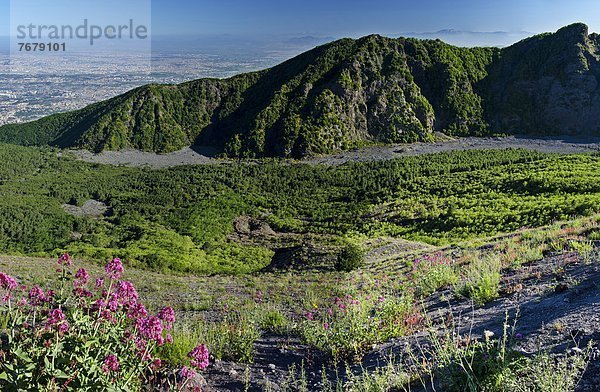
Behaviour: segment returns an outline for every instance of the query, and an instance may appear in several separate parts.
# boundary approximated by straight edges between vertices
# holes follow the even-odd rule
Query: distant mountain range
[[[411,32],[396,34],[399,36],[426,39],[439,39],[450,44],[460,46],[486,46],[505,47],[511,45],[516,42],[533,35],[533,33],[524,31],[506,32],[508,31],[494,31],[488,32],[459,30],[451,29],[444,29],[433,32]]]
[[[486,135],[496,132],[507,133],[600,135],[600,39],[583,24],[573,24],[555,32],[537,35],[505,48],[459,48],[437,40],[422,40],[411,38],[389,38],[373,35],[356,40],[343,39],[320,46],[270,69],[236,76],[228,79],[202,79],[177,85],[148,85],[77,111],[53,115],[34,122],[0,127],[0,141],[19,144],[85,148],[95,151],[131,148],[159,152],[169,152],[191,145],[214,146],[230,156],[255,157],[269,156],[298,157],[318,153],[327,153],[374,141],[387,143],[431,141],[436,130],[451,135]]]

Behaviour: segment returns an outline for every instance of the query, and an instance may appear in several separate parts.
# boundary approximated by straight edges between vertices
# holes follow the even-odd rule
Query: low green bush
[[[337,258],[336,264],[335,266],[338,271],[350,272],[361,267],[365,265],[365,253],[361,247],[357,245],[353,244],[348,244],[342,249]]]

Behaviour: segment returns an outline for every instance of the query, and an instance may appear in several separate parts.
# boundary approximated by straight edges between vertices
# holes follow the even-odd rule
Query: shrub
[[[188,364],[188,359],[187,354],[196,346],[197,342],[202,340],[202,334],[186,325],[184,326],[178,323],[174,327],[172,333],[173,340],[172,344],[160,346],[158,350],[158,355],[160,359],[174,366],[183,366]]]
[[[16,280],[0,272],[0,318],[3,322],[3,331],[0,335],[0,390],[108,390],[137,391],[146,380],[146,375],[157,373],[161,365],[155,354],[158,347],[171,343],[170,331],[175,320],[174,310],[168,307],[151,316],[144,306],[131,282],[121,280],[123,265],[119,259],[114,259],[106,266],[104,275],[91,283],[89,273],[82,268],[73,275],[71,271],[72,262],[66,253],[58,261],[59,287],[57,291],[43,290],[38,286],[28,287],[18,285]],[[198,346],[189,353],[191,366],[196,369],[204,369],[207,365],[208,354],[203,346]],[[175,389],[181,388],[194,373],[192,369],[185,367],[179,377],[167,382]]]
[[[501,275],[500,273],[502,266],[499,258],[492,256],[488,256],[483,258],[477,258],[466,268],[462,282],[459,282],[459,293],[472,299],[477,305],[482,305],[498,297],[498,292],[500,287]]]
[[[593,231],[592,229],[588,235],[588,239],[592,241],[599,241],[600,239],[600,229],[594,229]]]
[[[252,363],[254,356],[254,343],[261,335],[257,327],[244,316],[236,312],[228,310],[223,320],[207,322],[202,319],[185,321],[176,325],[173,331],[173,344],[160,347],[159,352],[160,358],[174,365],[179,366],[187,363],[188,359],[186,353],[193,349],[198,341],[204,342],[214,357],[219,360],[228,360],[245,363]]]
[[[261,315],[261,328],[267,331],[275,333],[283,333],[287,330],[288,326],[288,321],[286,317],[280,311],[276,310],[268,310]]]
[[[580,379],[587,366],[588,362],[587,356],[584,352],[568,357],[564,357],[554,358],[550,355],[546,353],[539,354],[532,358],[525,360],[521,367],[513,371],[514,375],[507,380],[503,390],[508,390],[516,392],[569,392],[575,390]]]
[[[441,288],[454,285],[458,282],[459,276],[455,269],[452,260],[448,257],[440,253],[438,253],[431,256],[427,255],[414,261],[412,265],[412,270],[409,277],[414,284],[419,295],[426,296],[431,294]]]
[[[361,247],[357,245],[353,244],[347,244],[341,251],[338,256],[335,268],[339,271],[350,272],[354,270],[363,266],[365,262],[365,254]]]
[[[414,307],[412,297],[406,296],[398,298],[373,295],[357,298],[348,295],[342,298],[337,296],[333,301],[330,308],[324,309],[311,309],[301,316],[300,331],[305,341],[329,355],[335,362],[360,359],[373,344],[384,342],[392,338],[402,336],[411,331],[420,323],[421,317]]]
[[[214,323],[208,323],[204,325],[203,336],[212,353],[217,359],[230,360],[245,363],[252,363],[254,358],[254,343],[262,335],[255,324],[246,317],[234,311],[228,311],[223,321]]]
[[[594,246],[592,240],[580,241],[576,241],[574,240],[569,243],[571,249],[578,253],[582,257],[584,261],[588,262],[590,259],[590,257],[594,250]]]

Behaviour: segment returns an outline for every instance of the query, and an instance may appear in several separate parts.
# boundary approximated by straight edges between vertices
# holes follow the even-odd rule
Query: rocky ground
[[[497,338],[501,336],[507,313],[510,325],[516,321],[516,331],[523,337],[517,341],[516,350],[527,357],[543,352],[561,355],[570,355],[586,349],[589,342],[593,341],[589,364],[576,392],[600,391],[600,286],[600,242],[595,241],[595,252],[585,259],[573,252],[549,254],[542,260],[504,271],[499,298],[483,306],[474,306],[470,300],[459,297],[450,289],[436,292],[422,302],[430,323],[425,323],[422,330],[412,335],[398,338],[375,347],[366,354],[361,363],[353,365],[351,371],[356,374],[384,366],[390,362],[403,369],[410,369],[415,360],[410,354],[431,347],[425,328],[427,324],[437,326],[439,334],[449,330],[457,331],[466,339],[480,339],[486,331],[492,331]],[[255,342],[254,363],[249,365],[227,361],[213,361],[199,382],[205,383],[204,391],[276,391],[299,390],[287,387],[294,383],[289,370],[295,368],[297,388],[301,372],[305,373],[306,391],[322,391],[322,368],[330,380],[347,380],[346,368],[342,367],[336,371],[324,355],[303,343],[299,337],[273,334],[265,334]],[[135,282],[144,298],[149,297],[152,303],[176,305],[192,294],[198,296],[198,286],[222,287],[223,291],[239,296],[249,294],[227,277],[212,277],[209,283],[206,277],[168,276],[128,268],[128,278]],[[47,275],[47,265],[54,262],[44,259],[1,256],[0,271],[8,271],[21,280],[30,275],[34,281],[41,282]],[[389,241],[383,241],[373,246],[369,259],[387,260],[390,252],[410,250],[415,244]],[[91,274],[97,274],[102,268],[93,264],[88,266]],[[424,391],[418,383],[411,387],[411,391]],[[239,220],[240,230],[246,230],[245,220]],[[436,391],[444,391],[438,385]]]
[[[444,320],[447,328],[449,323],[467,339],[481,339],[485,331],[492,331],[496,337],[501,336],[507,315],[511,325],[516,321],[516,331],[522,338],[517,342],[516,349],[527,357],[544,352],[563,355],[583,351],[590,341],[594,342],[590,355],[590,361],[586,371],[576,390],[582,392],[600,391],[600,283],[600,271],[599,254],[597,251],[593,260],[585,261],[573,253],[556,254],[515,271],[507,271],[503,279],[500,298],[482,307],[474,306],[470,300],[456,298],[451,290],[435,293],[424,301],[428,316],[435,324]],[[328,376],[346,378],[345,369],[340,367],[337,376],[324,357],[301,343],[300,339],[271,335],[262,337],[256,344],[255,362],[250,365],[222,362],[214,363],[205,374],[208,391],[283,390],[290,381],[290,367],[305,371],[308,391],[321,391],[323,366],[329,367]],[[366,355],[361,364],[354,366],[352,370],[359,373],[364,369],[372,369],[386,365],[393,357],[396,364],[409,362],[408,349],[413,352],[421,350],[428,345],[424,331],[377,346]],[[417,384],[410,390],[426,390]]]
[[[539,138],[526,136],[510,136],[508,137],[498,137],[478,138],[472,137],[455,139],[445,138],[441,141],[434,143],[419,143],[404,145],[375,146],[346,151],[331,155],[308,158],[301,161],[307,163],[337,165],[353,161],[388,160],[403,156],[410,156],[454,150],[524,148],[543,152],[564,153],[580,153],[600,151],[600,138],[590,138],[582,139],[568,136]],[[208,148],[193,147],[167,154],[158,154],[133,150],[119,151],[106,151],[99,154],[94,154],[85,150],[71,150],[69,153],[86,162],[127,166],[134,167],[148,167],[157,169],[185,165],[211,164],[218,163],[231,163],[231,160],[214,158],[216,150]]]

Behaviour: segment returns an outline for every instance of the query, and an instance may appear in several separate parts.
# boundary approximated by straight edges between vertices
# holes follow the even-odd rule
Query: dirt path
[[[524,148],[543,152],[560,153],[575,153],[596,152],[600,151],[600,138],[587,138],[583,139],[569,136],[540,138],[520,136],[508,136],[510,137],[478,138],[463,138],[434,143],[421,143],[397,145],[367,147],[335,154],[304,159],[297,162],[313,164],[339,165],[348,162],[356,162],[392,159],[403,156],[410,156],[456,150],[487,149]],[[84,150],[72,150],[68,152],[77,158],[90,163],[109,164],[133,167],[146,167],[157,169],[186,165],[215,164],[233,163],[232,160],[214,158],[216,150],[209,148],[191,147],[176,152],[165,154],[158,154],[133,150],[117,151],[108,151],[97,154]],[[285,161],[291,163],[297,161]]]

